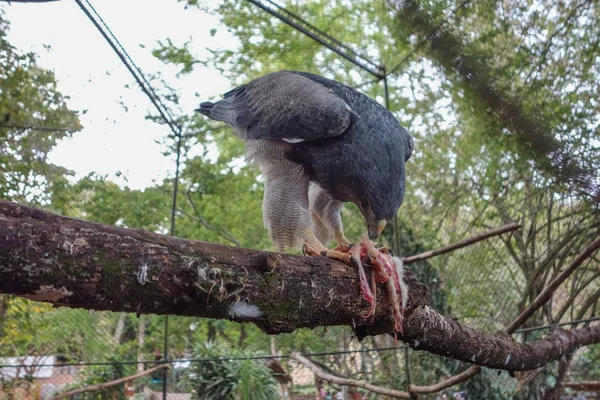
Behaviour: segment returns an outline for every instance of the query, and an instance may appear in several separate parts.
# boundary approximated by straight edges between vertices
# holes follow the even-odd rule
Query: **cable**
[[[169,126],[176,136],[181,135],[181,128],[172,116],[168,107],[164,105],[154,90],[152,86],[145,77],[141,70],[134,62],[107,25],[100,16],[88,0],[85,0],[90,9],[89,11],[81,0],[75,0],[79,6],[96,27],[118,56],[128,69],[135,79],[140,87],[149,98],[163,119]]]
[[[456,15],[456,13],[471,0],[464,0],[452,10],[451,15],[446,18],[439,24],[424,38],[413,47],[409,52],[386,74],[386,77],[390,75],[395,73],[397,69],[401,66],[432,36],[447,22]]]
[[[382,79],[383,78],[379,78],[372,80],[363,82],[353,87],[356,90],[358,90],[362,88],[371,84],[380,82]]]
[[[286,10],[285,11],[288,16],[282,14],[257,0],[247,0],[251,3],[262,9],[292,27],[310,37],[322,45],[346,59],[367,72],[377,77],[382,79],[385,74],[383,68],[367,58],[360,55],[343,44],[337,40],[326,34],[294,14]],[[275,6],[278,8],[284,10],[281,6]]]
[[[164,104],[154,90],[152,86],[146,78],[140,68],[138,67],[118,40],[112,31],[105,22],[88,0],[86,2],[97,17],[123,54],[135,69],[145,84],[148,90],[156,101],[162,108],[162,109],[172,122],[181,130],[181,129],[176,123],[174,119],[171,115],[169,108]]]
[[[162,101],[139,67],[134,62],[118,40],[112,31],[88,0],[84,0],[91,10],[91,12],[87,9],[81,0],[75,0],[80,7],[100,32],[122,61],[136,80],[141,88],[149,98],[160,114],[162,118],[170,127],[176,138],[176,165],[171,215],[171,223],[170,234],[174,236],[175,226],[176,200],[177,196],[180,165],[182,133],[181,127],[172,115],[170,110]]]
[[[182,134],[177,134],[176,149],[175,173],[172,200],[171,218],[170,225],[170,235],[175,236],[175,220],[177,205],[178,184],[179,180]],[[168,362],[168,339],[169,315],[164,315],[164,338],[163,357],[165,362]],[[167,386],[166,369],[163,372],[165,378],[163,382],[163,399],[167,399]]]
[[[274,359],[278,359],[289,358],[291,355],[261,355],[257,356],[237,357],[211,357],[195,359],[189,359],[169,360],[165,362],[172,364],[177,363],[189,362],[224,361],[251,360]],[[406,345],[401,346],[377,348],[338,351],[311,353],[304,353],[303,356],[308,357],[349,354],[387,351],[403,349],[409,347]],[[150,361],[127,361],[113,362],[79,363],[49,364],[39,364],[34,367],[68,366],[87,366],[114,365],[123,364],[121,365],[142,364],[163,363],[166,361],[156,360]],[[0,365],[0,368],[10,368],[19,367],[22,365]]]
[[[514,333],[522,333],[540,330],[549,329],[560,326],[576,325],[576,324],[588,322],[600,321],[600,316],[596,316],[598,317],[593,317],[585,319],[577,320],[573,321],[547,325],[520,329],[515,331]]]
[[[375,67],[382,70],[384,69],[378,64],[369,59],[330,35],[311,24],[296,14],[279,5],[271,0],[266,0],[266,1],[298,21],[308,26],[315,31],[321,35],[327,38],[339,46],[345,49],[345,50],[366,61]]]

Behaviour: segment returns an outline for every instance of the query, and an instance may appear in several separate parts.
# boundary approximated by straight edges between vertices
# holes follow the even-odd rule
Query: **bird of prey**
[[[273,243],[280,249],[302,246],[305,253],[311,255],[325,255],[351,264],[353,259],[369,256],[372,266],[380,265],[373,277],[378,282],[386,282],[386,276],[401,280],[401,266],[394,266],[394,261],[384,253],[378,251],[365,239],[351,251],[352,246],[344,234],[340,213],[345,202],[355,203],[364,217],[370,241],[376,240],[388,222],[396,213],[403,202],[405,191],[405,163],[410,157],[413,150],[413,139],[389,111],[370,98],[343,84],[314,74],[296,71],[280,71],[257,78],[226,93],[221,101],[201,103],[197,111],[215,120],[222,121],[232,127],[235,134],[245,142],[247,157],[258,165],[265,180],[265,190],[262,209],[264,224]],[[374,299],[369,299],[370,290],[363,270],[360,284],[366,299],[374,306]],[[325,247],[332,238],[338,243],[336,248],[329,250]],[[396,282],[396,294],[401,289]]]

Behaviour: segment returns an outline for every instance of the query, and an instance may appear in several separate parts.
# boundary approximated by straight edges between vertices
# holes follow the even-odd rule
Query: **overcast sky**
[[[62,0],[57,2],[34,4],[13,3],[3,6],[11,26],[8,39],[17,49],[38,53],[40,66],[55,71],[58,82],[58,90],[71,97],[67,104],[74,110],[89,110],[81,118],[84,129],[74,135],[73,139],[62,141],[51,154],[50,161],[75,171],[77,179],[93,171],[110,176],[112,180],[122,183],[115,175],[118,170],[124,174],[131,188],[143,188],[169,175],[174,169],[173,160],[161,156],[162,145],[155,143],[170,133],[168,128],[145,120],[148,111],[153,110],[149,100],[135,84],[132,76],[74,0]],[[191,110],[203,99],[225,92],[231,84],[216,71],[198,66],[190,76],[177,78],[175,68],[163,64],[150,54],[157,41],[171,38],[177,46],[192,38],[192,52],[199,60],[207,57],[206,47],[235,49],[236,41],[219,23],[219,18],[194,9],[184,9],[184,4],[173,0],[90,0],[92,4],[139,67],[147,75],[161,71],[168,84],[181,90],[183,108]],[[209,31],[214,28],[218,30],[213,38]],[[199,92],[201,99],[194,97]]]

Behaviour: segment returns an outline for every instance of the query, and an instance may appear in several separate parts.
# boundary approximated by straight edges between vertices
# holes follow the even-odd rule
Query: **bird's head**
[[[387,222],[392,219],[402,204],[404,199],[405,189],[405,163],[411,156],[413,149],[413,138],[404,130],[404,140],[401,147],[404,153],[399,155],[397,153],[388,158],[389,163],[383,164],[382,170],[373,170],[368,172],[372,176],[362,188],[362,195],[355,202],[365,219],[367,225],[369,240],[375,240],[379,237],[386,226]]]
[[[358,207],[365,219],[367,226],[368,232],[368,236],[370,240],[376,240],[381,234],[387,224],[388,220],[392,218],[395,211],[392,212],[392,216],[388,217],[389,213],[384,214],[375,212],[374,207],[369,199],[371,197],[376,201],[378,200],[373,196],[368,196],[365,195],[357,204]]]

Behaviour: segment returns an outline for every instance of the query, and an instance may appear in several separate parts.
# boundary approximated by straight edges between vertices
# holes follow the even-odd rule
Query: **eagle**
[[[350,87],[330,79],[306,72],[284,70],[262,76],[227,92],[219,102],[201,102],[198,112],[212,119],[226,123],[245,144],[247,158],[258,166],[265,180],[265,190],[262,208],[264,224],[274,245],[282,251],[288,248],[302,248],[306,255],[323,255],[353,265],[359,264],[359,272],[363,294],[374,310],[375,304],[361,261],[367,260],[376,270],[371,277],[378,282],[391,282],[390,293],[397,298],[402,288],[402,268],[397,259],[391,258],[386,252],[375,249],[372,241],[376,240],[403,203],[405,192],[405,165],[413,151],[413,138],[389,111],[374,100]],[[355,203],[365,219],[368,236],[354,247],[345,236],[340,213],[345,202]],[[325,246],[333,239],[338,245],[330,250]],[[396,304],[396,308],[403,307],[406,300],[406,290],[404,290],[402,304]],[[401,318],[395,310],[395,320]]]

